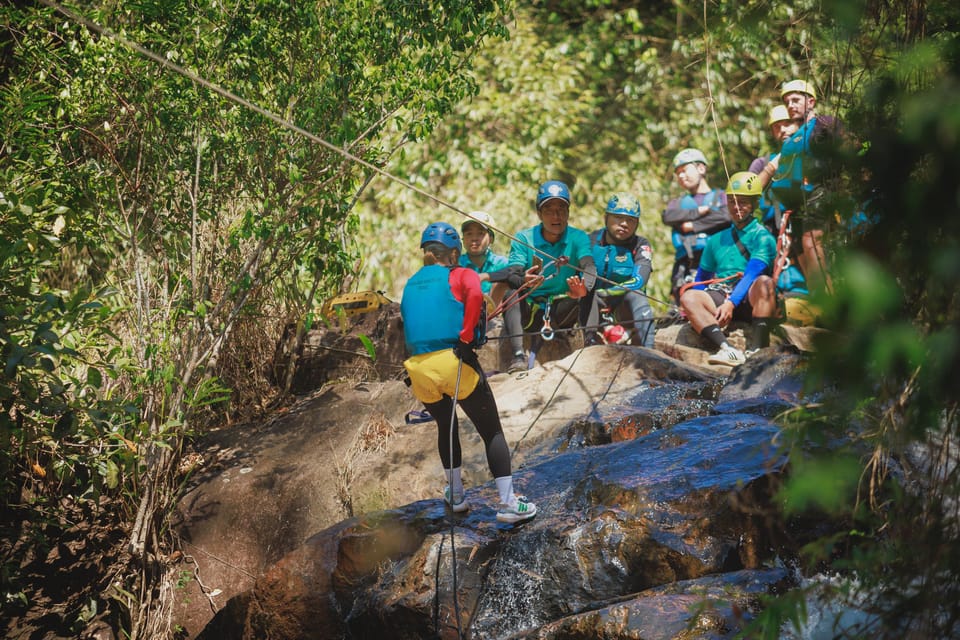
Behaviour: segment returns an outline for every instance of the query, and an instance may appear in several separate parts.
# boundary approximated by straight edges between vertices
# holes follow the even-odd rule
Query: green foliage
[[[179,487],[178,455],[195,431],[233,411],[250,414],[277,393],[270,360],[287,324],[308,326],[315,297],[338,291],[355,264],[357,219],[352,210],[372,174],[368,166],[346,160],[337,149],[380,167],[407,141],[425,137],[457,102],[477,89],[468,69],[474,52],[488,37],[503,35],[506,4],[497,0],[408,2],[389,0],[334,0],[303,4],[272,0],[225,5],[200,0],[85,4],[84,16],[330,143],[323,146],[252,110],[230,102],[171,67],[164,67],[103,32],[95,32],[47,8],[10,6],[2,9],[5,48],[0,125],[0,212],[3,233],[0,332],[5,368],[1,396],[2,475],[5,558],[21,536],[20,523],[35,522],[33,546],[55,542],[56,531],[41,524],[65,519],[56,507],[67,500],[96,502],[101,493],[124,502],[116,517],[138,518],[128,541],[138,562],[115,570],[111,587],[129,594],[151,592],[148,557],[163,556],[164,520]],[[13,593],[18,564],[4,565],[4,591]],[[150,635],[149,621],[138,611],[131,634]],[[14,518],[9,509],[30,500]]]
[[[493,42],[485,50],[473,71],[480,93],[463,103],[422,144],[410,145],[389,169],[465,213],[479,208],[491,213],[502,231],[493,250],[506,254],[510,235],[537,222],[533,202],[538,183],[548,179],[563,179],[572,186],[571,224],[591,231],[602,224],[602,208],[613,191],[635,192],[643,209],[638,232],[654,243],[654,272],[649,290],[657,313],[665,312],[673,254],[668,229],[659,219],[667,200],[680,194],[669,161],[684,146],[699,146],[712,161],[708,176],[713,185],[725,186],[727,176],[748,166],[753,159],[773,146],[765,124],[769,108],[779,101],[778,86],[786,77],[810,77],[825,85],[823,104],[832,109],[839,90],[825,81],[851,60],[850,52],[834,49],[836,39],[813,0],[796,3],[708,3],[706,16],[703,4],[647,4],[642,7],[614,0],[595,0],[586,7],[580,2],[535,2],[519,6],[509,42]],[[405,277],[416,269],[416,239],[423,226],[439,218],[456,224],[458,213],[377,177],[360,207],[363,237],[391,239],[367,253],[360,287],[391,290],[397,298]],[[816,32],[824,49],[811,56],[811,42]]]
[[[857,458],[846,456],[824,456],[805,462],[795,455],[790,459],[793,465],[791,477],[787,481],[778,498],[783,501],[785,515],[790,515],[816,507],[830,513],[848,509],[853,504],[861,470],[861,466]]]

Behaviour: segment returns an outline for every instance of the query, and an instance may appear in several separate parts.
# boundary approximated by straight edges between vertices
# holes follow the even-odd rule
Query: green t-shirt
[[[733,226],[713,234],[708,239],[699,266],[701,270],[712,273],[718,278],[724,278],[745,270],[747,259],[741,252],[733,238]],[[737,235],[751,258],[761,260],[769,267],[773,265],[777,252],[775,239],[766,228],[754,218],[742,229],[737,230]]]
[[[495,253],[488,247],[486,251],[485,259],[483,265],[479,268],[471,261],[469,256],[465,253],[460,256],[459,265],[472,270],[479,274],[484,273],[491,273],[502,270],[507,267],[508,263],[507,257]],[[489,281],[481,281],[481,287],[484,294],[489,294],[493,284]]]
[[[571,265],[579,266],[582,259],[586,257],[592,259],[591,245],[587,233],[579,229],[568,226],[559,240],[555,243],[546,242],[542,234],[542,224],[519,232],[516,240],[512,242],[508,260],[509,266],[519,265],[525,270],[533,266],[533,255],[538,255],[543,259],[544,267],[542,274],[546,279],[541,286],[532,292],[531,298],[538,299],[566,294],[568,290],[566,279],[579,273]],[[562,256],[568,256],[569,263],[558,270],[551,261]],[[531,249],[531,244],[539,252],[545,253],[552,258],[547,258]]]

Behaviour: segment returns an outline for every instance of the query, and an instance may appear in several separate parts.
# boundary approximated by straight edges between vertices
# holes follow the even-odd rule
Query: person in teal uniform
[[[799,242],[798,262],[807,280],[814,286],[829,285],[823,241],[823,229],[830,216],[830,211],[825,210],[827,189],[825,185],[835,173],[835,164],[832,159],[841,140],[840,123],[834,117],[816,114],[816,91],[811,83],[799,79],[783,83],[781,97],[790,117],[798,123],[799,129],[783,142],[779,156],[772,160],[761,175],[765,179],[772,172],[770,191],[774,198],[792,213],[790,218],[791,234],[795,242]]]
[[[537,192],[536,207],[539,224],[519,232],[512,243],[508,258],[508,284],[515,289],[525,286],[533,289],[521,305],[523,326],[538,328],[547,312],[551,328],[568,328],[578,324],[584,331],[584,344],[596,344],[601,341],[595,330],[599,318],[596,306],[586,293],[594,288],[596,273],[589,238],[584,231],[569,225],[571,196],[568,186],[561,181],[551,180],[540,185]],[[537,350],[531,348],[530,366]]]
[[[611,309],[615,318],[631,327],[631,341],[635,345],[653,348],[655,333],[652,309],[644,292],[652,271],[652,245],[646,238],[637,235],[641,208],[638,200],[630,193],[618,192],[609,199],[605,209],[604,227],[590,234],[591,247],[598,278],[595,293],[601,306]]]
[[[762,191],[761,179],[756,174],[744,171],[731,175],[726,191],[733,225],[709,238],[701,258],[695,284],[681,295],[681,306],[695,331],[719,348],[709,359],[709,363],[733,366],[743,364],[751,351],[768,346],[771,325],[777,311],[774,283],[770,275],[776,255],[776,240],[753,214]],[[752,322],[746,354],[728,343],[723,330],[734,319]]]
[[[494,220],[490,214],[484,211],[473,211],[461,225],[461,230],[465,252],[460,258],[460,265],[478,272],[483,293],[489,295],[493,304],[498,306],[504,297],[511,295],[506,282],[508,260],[506,256],[493,252],[492,245],[495,239]],[[503,313],[503,330],[509,339],[512,357],[507,369],[507,373],[513,373],[527,369],[527,364],[523,344],[523,334],[520,306],[510,304]]]

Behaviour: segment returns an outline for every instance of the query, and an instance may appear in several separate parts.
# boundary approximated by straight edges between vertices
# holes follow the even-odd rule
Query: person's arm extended
[[[584,285],[587,291],[592,291],[597,281],[597,276],[596,267],[592,255],[586,255],[581,258],[578,264],[579,267],[582,271],[581,277]]]
[[[483,295],[479,278],[475,271],[464,268],[456,268],[451,271],[450,280],[451,290],[455,298],[464,304],[464,313],[463,324],[459,336],[460,341],[466,344],[471,344],[474,340],[476,327],[480,319],[482,305],[484,304]]]
[[[697,272],[694,283],[691,288],[703,290],[706,289],[706,281],[713,279],[716,273],[711,271],[706,271],[699,266]]]

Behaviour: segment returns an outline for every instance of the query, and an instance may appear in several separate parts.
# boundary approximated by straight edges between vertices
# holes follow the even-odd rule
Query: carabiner
[[[551,300],[548,299],[544,306],[543,319],[543,326],[540,332],[542,339],[546,341],[551,341],[554,337],[554,332],[551,326],[550,320],[551,306]]]
[[[554,331],[551,327],[549,321],[545,321],[543,327],[540,332],[542,339],[546,341],[551,341],[554,337]]]

